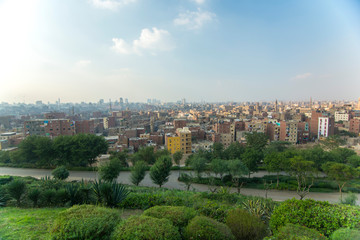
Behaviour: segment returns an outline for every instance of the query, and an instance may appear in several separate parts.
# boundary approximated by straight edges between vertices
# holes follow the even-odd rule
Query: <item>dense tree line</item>
[[[81,167],[89,166],[96,162],[96,158],[101,154],[107,152],[108,145],[103,137],[89,134],[79,134],[72,136],[60,136],[53,139],[42,136],[30,136],[26,138],[21,142],[17,151],[6,153],[2,153],[0,156],[0,162],[6,163],[23,164],[29,164],[42,167],[69,166],[83,166]]]
[[[359,176],[360,166],[360,157],[351,149],[339,147],[343,140],[338,136],[332,136],[312,147],[303,149],[296,148],[296,146],[281,141],[268,143],[268,140],[265,134],[253,132],[246,135],[247,144],[243,145],[236,143],[232,143],[226,150],[221,143],[215,143],[210,151],[201,150],[187,158],[187,164],[193,168],[199,179],[206,172],[211,179],[210,173],[220,176],[221,180],[227,175],[232,179],[236,186],[241,187],[240,178],[244,176],[258,171],[260,167],[264,168],[269,172],[277,173],[277,176],[284,172],[297,180],[298,187],[297,191],[301,199],[309,192],[312,183],[312,178],[322,172],[326,174],[328,178],[333,180],[338,184],[340,193],[345,184],[349,181]],[[278,178],[276,185],[279,186],[279,178]]]

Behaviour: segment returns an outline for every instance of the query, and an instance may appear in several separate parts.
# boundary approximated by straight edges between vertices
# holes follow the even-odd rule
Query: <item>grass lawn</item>
[[[0,209],[0,240],[11,240],[40,239],[50,239],[49,228],[54,220],[60,212],[67,208],[29,208],[25,209],[12,207],[5,207]],[[122,219],[125,219],[132,215],[142,214],[143,210],[119,210]]]
[[[66,208],[51,208],[29,209],[25,209],[9,207],[0,208],[0,240],[37,239],[49,239],[49,231],[48,229],[52,222],[57,216],[57,215]]]

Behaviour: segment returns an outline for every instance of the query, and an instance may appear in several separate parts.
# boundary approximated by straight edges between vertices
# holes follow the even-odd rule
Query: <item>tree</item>
[[[7,191],[10,196],[16,200],[18,208],[20,206],[22,197],[25,193],[27,188],[26,183],[22,180],[14,180],[7,184]]]
[[[10,163],[11,161],[11,160],[10,156],[9,151],[0,151],[0,163]]]
[[[53,143],[51,139],[47,137],[41,136],[28,136],[20,143],[18,151],[19,155],[17,157],[16,162],[20,163],[22,162],[35,164],[39,166],[52,166],[55,153]]]
[[[168,156],[161,156],[150,169],[150,178],[152,179],[153,183],[159,185],[160,189],[162,185],[167,182],[169,177],[172,165],[172,161],[170,157]]]
[[[228,163],[228,168],[233,180],[236,184],[237,189],[238,193],[240,193],[243,182],[240,183],[240,181],[241,177],[248,174],[249,172],[248,168],[246,166],[241,160],[237,159],[233,160],[229,160]]]
[[[314,166],[314,162],[305,160],[300,156],[294,156],[294,157],[290,159],[290,163],[289,167],[287,171],[290,175],[295,177],[297,181],[298,185],[297,189],[297,193],[300,197],[300,201],[301,200],[308,194],[310,189],[313,184],[313,181],[312,175],[315,170]],[[308,178],[312,179],[311,183],[308,182]]]
[[[138,186],[140,182],[144,179],[145,175],[146,175],[147,165],[144,161],[140,161],[136,162],[131,171],[130,181],[135,185]]]
[[[157,150],[155,153],[154,151],[155,159],[161,158],[159,157],[163,156],[170,156],[171,154],[169,150],[165,149],[161,150]]]
[[[345,140],[343,139],[338,135],[333,135],[328,137],[323,140],[320,141],[321,146],[326,150],[332,150],[337,148],[341,145],[345,144]]]
[[[111,182],[115,180],[119,175],[121,170],[121,161],[115,157],[108,162],[99,167],[99,171],[100,179],[101,179],[107,182]]]
[[[191,159],[190,164],[190,165],[197,174],[198,178],[201,178],[201,173],[205,171],[207,162],[208,161],[204,158],[196,155],[196,156]]]
[[[342,148],[338,147],[340,148],[336,148],[330,151],[330,154],[332,154],[334,159],[333,161],[335,161],[339,163],[344,163],[344,164],[348,162],[348,159],[352,156],[356,155],[356,152],[354,150],[346,148]]]
[[[223,155],[224,147],[222,143],[216,142],[215,142],[212,147],[212,152],[213,158],[218,158],[222,159]]]
[[[183,156],[183,152],[181,151],[176,151],[173,155],[173,159],[176,164],[180,167],[180,160],[181,160]]]
[[[67,170],[65,166],[61,166],[59,167],[58,167],[52,171],[52,175],[53,175],[55,179],[62,180],[63,180],[67,179],[69,175],[69,171]]]
[[[55,150],[53,145],[53,141],[50,139],[51,138],[38,136],[38,137],[34,139],[35,149],[33,150],[36,155],[38,158],[36,165],[41,166],[54,166]]]
[[[247,132],[245,136],[246,140],[246,147],[252,148],[258,151],[263,151],[267,143],[268,139],[268,138],[264,133],[256,132],[249,132],[248,134]]]
[[[107,152],[108,148],[108,144],[103,136],[97,136],[93,134],[79,134],[72,136],[78,148],[74,153],[76,153],[76,157],[86,164],[86,165],[90,165],[90,166],[96,162],[96,158],[101,154],[103,154]]]
[[[245,152],[242,156],[242,160],[244,164],[245,164],[249,171],[248,173],[248,177],[250,178],[250,174],[258,171],[258,165],[262,159],[263,157],[263,156],[262,152],[257,150],[254,148],[246,148]]]
[[[110,155],[109,160],[116,159],[118,159],[119,160],[122,167],[129,167],[127,160],[128,159],[128,155],[127,151],[123,151],[117,152],[112,151],[111,153],[110,151]]]
[[[59,136],[54,139],[54,147],[56,154],[56,165],[82,166],[86,166],[91,165],[96,162],[96,158],[101,154],[106,153],[108,148],[108,145],[104,137],[91,134],[78,134],[73,136]]]
[[[275,152],[283,152],[288,149],[288,148],[291,144],[290,142],[282,141],[273,141],[266,147],[265,151],[267,155],[268,154]]]
[[[360,166],[360,156],[356,155],[354,155],[350,156],[347,160],[347,163],[353,167],[356,168]]]
[[[181,151],[176,151],[173,155],[173,159],[176,164],[178,165],[179,169],[179,178],[180,176],[180,160],[181,160],[183,156],[183,152]]]
[[[315,166],[317,170],[321,170],[321,166],[326,162],[329,161],[329,153],[324,151],[320,146],[314,146],[316,147],[305,149],[300,151],[300,155],[302,156],[304,160],[311,161],[313,161]]]
[[[223,160],[218,158],[216,158],[212,160],[210,164],[210,170],[215,173],[215,174],[220,176],[220,177],[222,181],[223,176],[227,171],[228,173],[228,167],[227,160]]]
[[[193,177],[191,174],[181,173],[180,179],[181,177],[181,179],[184,183],[186,187],[186,190],[189,191],[192,183]]]
[[[242,154],[245,152],[245,147],[238,142],[234,142],[230,144],[230,146],[223,151],[223,158],[226,159],[240,159]]]
[[[264,162],[266,169],[269,172],[275,172],[277,175],[277,183],[276,187],[278,187],[279,183],[279,175],[281,171],[285,171],[289,163],[288,159],[287,159],[283,153],[279,152],[273,152],[271,153],[266,155]]]
[[[150,165],[155,163],[156,159],[154,151],[154,147],[153,147],[149,146],[151,147],[140,148],[138,152],[135,154],[133,155],[138,155],[133,159],[145,161],[147,164],[151,164]]]
[[[354,168],[351,166],[345,164],[339,163],[329,162],[325,164],[324,164],[322,168],[329,178],[334,179],[337,183],[339,188],[340,196],[341,202],[342,200],[342,190],[344,186],[345,186],[347,182],[359,176],[359,172]]]

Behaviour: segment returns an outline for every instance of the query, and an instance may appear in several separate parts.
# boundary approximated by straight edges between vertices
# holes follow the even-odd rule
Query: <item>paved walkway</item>
[[[39,178],[51,175],[51,170],[41,169],[32,169],[16,168],[0,167],[0,175],[27,176],[31,176],[37,178]],[[299,199],[299,196],[293,191],[281,190],[268,190],[268,197],[276,201],[283,201],[291,198],[295,198]],[[70,171],[69,180],[91,180],[98,179],[98,175],[97,172],[85,171]],[[339,193],[315,193],[311,192],[304,198],[311,198],[316,200],[327,201],[334,203],[339,201]],[[179,175],[179,171],[172,171],[168,182],[162,187],[172,189],[185,189],[185,185],[177,180]],[[258,196],[265,197],[265,191],[257,189],[243,188],[241,191],[242,194],[247,195]],[[117,180],[120,183],[127,184],[131,184],[130,179],[130,174],[129,170],[124,172],[121,172]],[[157,185],[153,184],[148,173],[147,173],[144,179],[140,184],[140,186],[145,186],[156,187]],[[209,191],[209,187],[207,185],[197,184],[193,184],[192,187],[196,191]],[[261,171],[250,176],[256,177],[260,177],[269,174],[265,171]],[[230,190],[235,193],[236,189],[234,188]],[[360,194],[357,194],[359,200],[360,200]],[[360,201],[358,201],[358,206],[360,203]]]

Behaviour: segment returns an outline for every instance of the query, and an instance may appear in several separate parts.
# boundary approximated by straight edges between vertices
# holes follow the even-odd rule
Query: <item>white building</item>
[[[324,137],[328,137],[329,135],[330,119],[327,117],[319,117],[318,120],[318,138]]]
[[[335,122],[342,121],[349,121],[350,117],[351,116],[347,113],[345,112],[340,112],[336,111],[335,114]]]

